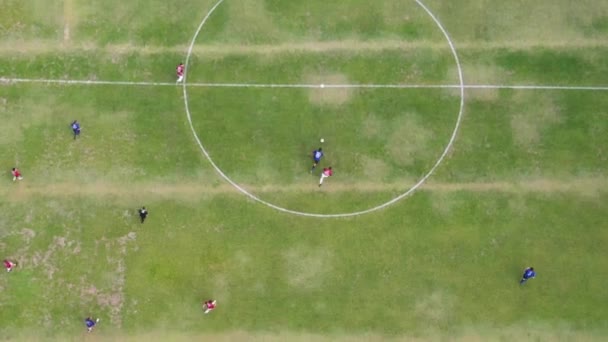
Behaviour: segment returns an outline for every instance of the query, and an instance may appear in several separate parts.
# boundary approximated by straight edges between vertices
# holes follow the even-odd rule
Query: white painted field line
[[[465,88],[470,89],[504,89],[527,90],[566,90],[599,91],[608,91],[608,86],[578,86],[556,85],[465,85]]]
[[[0,77],[0,84],[32,83],[47,84],[72,85],[109,85],[132,86],[176,86],[175,82],[144,82],[122,81],[91,80],[60,79],[48,79],[26,78],[8,78]]]
[[[188,83],[187,87],[229,88],[309,88],[314,89],[321,88],[334,89],[355,88],[366,89],[445,89],[452,88],[459,89],[461,85],[455,84],[350,84],[291,84],[245,83],[203,83]],[[180,86],[173,82],[119,81],[95,80],[46,79],[28,78],[0,78],[0,84],[34,83],[45,84],[76,85],[106,85],[129,86],[167,86],[173,87]],[[591,91],[608,91],[608,86],[579,86],[557,85],[501,85],[479,84],[463,85],[467,89],[503,89],[526,90],[568,90]]]

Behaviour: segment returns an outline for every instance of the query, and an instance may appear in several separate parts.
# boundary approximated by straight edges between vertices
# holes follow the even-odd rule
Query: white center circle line
[[[460,127],[464,111],[465,91],[462,68],[458,55],[453,42],[446,30],[441,23],[431,11],[419,0],[414,0],[432,19],[440,29],[447,41],[454,58],[458,71],[460,95],[460,102],[459,111],[455,126],[447,145],[439,158],[427,173],[415,184],[408,190],[389,201],[371,208],[355,212],[331,214],[326,214],[303,212],[289,209],[281,207],[260,198],[249,192],[231,179],[218,167],[209,154],[198,135],[194,127],[189,106],[187,86],[187,76],[189,68],[189,64],[193,49],[197,39],[203,27],[209,18],[213,13],[225,0],[219,0],[209,11],[203,19],[196,30],[189,46],[184,64],[185,64],[184,80],[182,85],[186,114],[188,122],[194,137],[200,149],[212,166],[221,177],[233,186],[239,191],[251,199],[281,212],[301,216],[321,218],[331,218],[350,217],[357,216],[373,212],[387,207],[397,202],[411,194],[424,184],[427,179],[432,175],[448,154],[455,140]]]

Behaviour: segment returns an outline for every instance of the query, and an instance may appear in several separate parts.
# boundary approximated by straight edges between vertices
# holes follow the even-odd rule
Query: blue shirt
[[[89,318],[87,318],[86,320],[85,318],[85,323],[88,328],[90,328],[94,326],[95,326],[96,322]]]
[[[79,123],[76,123],[72,124],[72,129],[75,131],[79,131],[80,129],[80,125]]]
[[[314,151],[313,152],[313,157],[315,161],[319,161],[323,156],[323,152],[318,150]]]
[[[530,269],[526,269],[524,272],[523,278],[525,279],[534,278],[536,274],[535,271],[534,271]]]

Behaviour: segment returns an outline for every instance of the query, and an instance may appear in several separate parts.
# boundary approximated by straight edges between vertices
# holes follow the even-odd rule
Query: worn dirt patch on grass
[[[26,228],[23,228],[20,233],[23,238],[25,243],[28,244],[30,243],[32,239],[36,236],[36,232],[34,230]]]
[[[513,101],[516,106],[523,109],[514,114],[511,119],[512,136],[515,143],[521,147],[526,148],[530,148],[535,146],[541,141],[543,130],[549,126],[560,122],[561,118],[561,110],[550,97],[531,94],[524,92],[518,92],[513,96]]]
[[[339,106],[348,102],[353,94],[354,89],[342,88],[314,88],[309,90],[309,102],[315,105],[320,105]],[[306,84],[313,84],[317,85],[324,84],[349,84],[349,81],[346,75],[338,73],[322,73],[320,74],[309,74],[304,77]]]
[[[481,21],[485,21],[492,36],[487,40],[500,40],[518,37],[522,42],[531,41],[541,41],[568,40],[573,42],[589,35],[589,28],[595,20],[608,16],[608,3],[602,1],[582,0],[577,2],[563,1],[553,7],[542,1],[527,4],[523,10],[520,2],[497,2],[491,12],[484,11],[484,15],[476,16],[481,13],[470,13],[471,17]],[[516,15],[505,15],[505,13],[511,13]]]
[[[238,22],[238,25],[227,25],[224,31],[224,35],[228,41],[253,42],[263,40],[280,40],[283,35],[282,31],[275,25],[271,15],[267,10],[264,2],[255,0],[228,1],[222,6],[225,6],[231,21]]]
[[[426,296],[420,295],[415,305],[415,313],[423,319],[427,321],[432,321],[436,324],[441,323],[449,319],[453,305],[452,300],[442,292],[436,291]]]
[[[34,186],[29,186],[25,182],[19,198],[11,197],[12,201],[24,201],[34,197],[57,198],[79,196],[95,198],[106,197],[119,199],[130,203],[141,198],[152,197],[162,200],[171,199],[192,202],[215,195],[223,195],[229,193],[238,194],[237,190],[229,184],[214,185],[196,182],[179,184],[147,183],[126,185],[118,183],[93,183],[89,184],[57,183]],[[430,181],[421,186],[420,191],[443,193],[466,191],[473,192],[531,193],[533,192],[544,193],[561,192],[593,197],[608,191],[608,179],[602,176],[590,176],[585,178],[581,177],[575,177],[568,179],[536,178],[516,180],[477,182],[443,183]],[[322,190],[325,192],[382,192],[403,190],[414,183],[414,179],[401,181],[397,183],[373,182],[342,182],[338,179],[332,181]],[[296,183],[288,185],[278,185],[274,184],[256,185],[241,184],[243,187],[254,193],[293,192],[318,192],[316,177],[309,183]],[[13,196],[13,188],[0,188],[0,196]]]
[[[444,52],[449,52],[448,45],[442,40],[433,41],[423,40],[409,41],[396,39],[372,40],[356,40],[349,39],[337,41],[310,41],[282,42],[274,44],[200,43],[194,46],[193,53],[199,56],[204,56],[208,58],[219,58],[231,55],[248,55],[271,56],[282,54],[291,54],[299,52],[308,53],[351,52],[355,53],[391,51],[414,51],[420,49],[434,49]],[[48,54],[53,53],[81,53],[92,52],[122,58],[134,53],[146,55],[174,53],[184,54],[189,50],[187,45],[162,46],[121,43],[99,45],[94,42],[72,41],[69,45],[59,44],[55,41],[47,40],[8,40],[0,41],[0,56]],[[604,39],[583,38],[578,40],[556,39],[543,41],[538,39],[526,41],[519,40],[486,42],[482,41],[458,42],[457,49],[485,50],[508,49],[517,51],[538,48],[561,50],[604,48],[608,46],[608,42]],[[475,73],[475,65],[464,64],[463,67],[468,84],[472,84],[468,79],[470,73]],[[449,72],[450,80],[456,81],[456,67]]]
[[[426,329],[425,334],[416,336],[398,335],[387,336],[377,333],[368,333],[353,335],[338,333],[316,334],[301,332],[292,332],[286,331],[270,333],[239,331],[231,331],[219,333],[191,333],[172,331],[168,329],[147,329],[145,333],[127,335],[109,331],[101,327],[99,332],[93,336],[87,336],[96,341],[156,342],[180,342],[203,341],[234,342],[246,341],[251,342],[400,342],[436,342],[443,341],[466,342],[532,341],[571,341],[596,342],[605,341],[605,335],[600,331],[581,331],[563,325],[558,327],[540,324],[532,325],[521,324],[508,326],[494,327],[468,326],[444,333],[431,329]],[[32,342],[41,340],[35,333],[28,330],[8,339],[7,341],[23,341]],[[58,337],[54,341],[65,341],[70,339]]]
[[[85,271],[77,278],[80,280],[68,282],[68,279],[74,279],[73,275],[66,275],[73,270],[70,266],[75,255],[81,252],[81,242],[71,237],[70,229],[66,230],[65,235],[54,235],[46,246],[32,251],[30,247],[34,245],[34,240],[45,234],[37,234],[29,229],[23,229],[17,233],[25,238],[25,245],[15,253],[15,259],[20,263],[17,272],[24,270],[37,273],[43,276],[32,278],[33,286],[40,286],[42,290],[40,294],[47,301],[59,301],[64,300],[68,303],[72,302],[73,296],[80,296],[79,302],[89,307],[93,306],[100,307],[109,314],[112,324],[120,327],[122,321],[121,312],[124,300],[124,288],[126,267],[124,259],[128,250],[136,240],[136,234],[131,232],[122,237],[114,239],[103,239],[97,243],[95,250],[79,258],[79,262],[102,266],[95,270],[95,278],[99,275],[99,271],[108,268],[108,279],[112,279],[107,286],[101,286],[95,281],[89,280],[90,274]],[[41,321],[46,328],[59,319],[43,307],[41,314]],[[50,204],[49,209],[62,216],[71,215],[71,212],[66,212],[59,204]],[[41,245],[39,240],[36,245]],[[65,324],[62,319],[61,324]]]
[[[376,138],[379,134],[383,132],[386,124],[385,120],[382,119],[373,114],[368,114],[364,119],[362,123],[362,127],[361,131],[366,138]]]
[[[499,89],[467,89],[465,95],[467,100],[478,101],[484,102],[485,101],[495,101],[499,99]],[[458,96],[460,95],[460,91],[458,89]],[[455,96],[457,94],[451,94]]]
[[[137,249],[136,243],[137,235],[135,232],[130,232],[123,236],[115,239],[103,239],[96,241],[96,254],[100,251],[99,248],[104,248],[103,254],[107,257],[103,260],[108,264],[108,272],[110,281],[108,286],[100,288],[93,284],[84,274],[80,279],[80,284],[76,287],[81,298],[81,302],[91,306],[94,303],[100,307],[109,314],[111,323],[121,328],[122,322],[122,310],[125,300],[124,290],[126,275],[126,264],[125,259],[128,251]],[[93,258],[98,259],[97,254]]]
[[[437,192],[433,193],[432,200],[432,206],[434,211],[444,216],[450,215],[454,212],[458,210],[463,201],[459,199],[450,192]]]
[[[481,64],[462,64],[463,72],[466,77],[466,84],[484,85],[509,84],[509,73],[496,66],[485,65]],[[465,96],[468,101],[495,101],[499,99],[499,89],[465,89]],[[458,74],[456,66],[452,66],[448,71],[447,76],[454,84],[458,84]],[[448,89],[444,89],[444,92],[453,97],[460,97],[460,89],[456,88],[450,88]]]
[[[326,274],[331,271],[331,252],[318,248],[301,246],[295,247],[285,252],[283,256],[285,261],[286,269],[287,281],[289,285],[295,288],[305,290],[309,290],[318,288],[322,286]]]
[[[72,33],[75,29],[77,24],[78,16],[76,12],[74,4],[75,0],[63,0],[63,44],[69,44],[72,37]]]
[[[431,130],[423,126],[419,121],[416,115],[410,114],[404,114],[396,125],[391,135],[387,144],[387,150],[392,159],[400,165],[405,166],[410,165],[415,162],[415,159],[427,154],[426,149],[434,134]]]
[[[25,130],[33,126],[47,123],[53,118],[57,111],[56,100],[54,96],[50,96],[42,98],[38,96],[34,96],[34,98],[26,97],[13,101],[9,99],[4,99],[0,108],[0,119],[3,123],[0,127],[0,144],[7,144],[21,141],[24,135]]]
[[[384,178],[389,175],[391,168],[387,163],[380,159],[371,158],[364,155],[361,159],[361,166],[363,170],[364,175],[369,179],[380,181]]]

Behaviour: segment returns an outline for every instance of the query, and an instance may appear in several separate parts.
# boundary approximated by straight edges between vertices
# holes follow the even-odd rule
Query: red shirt
[[[12,173],[14,177],[20,177],[21,175],[19,170],[17,169],[13,170],[12,169]]]
[[[328,176],[332,176],[333,174],[333,170],[332,170],[328,168],[324,168],[323,173],[324,175]]]
[[[209,308],[210,310],[214,309],[216,305],[212,302],[214,301],[208,301],[205,303],[208,310]]]
[[[179,64],[181,65],[178,65],[176,69],[177,73],[178,76],[182,76],[184,72],[185,67],[184,66],[184,65]]]
[[[7,269],[13,268],[12,267],[12,263],[10,261],[6,260],[4,260],[4,264]]]

